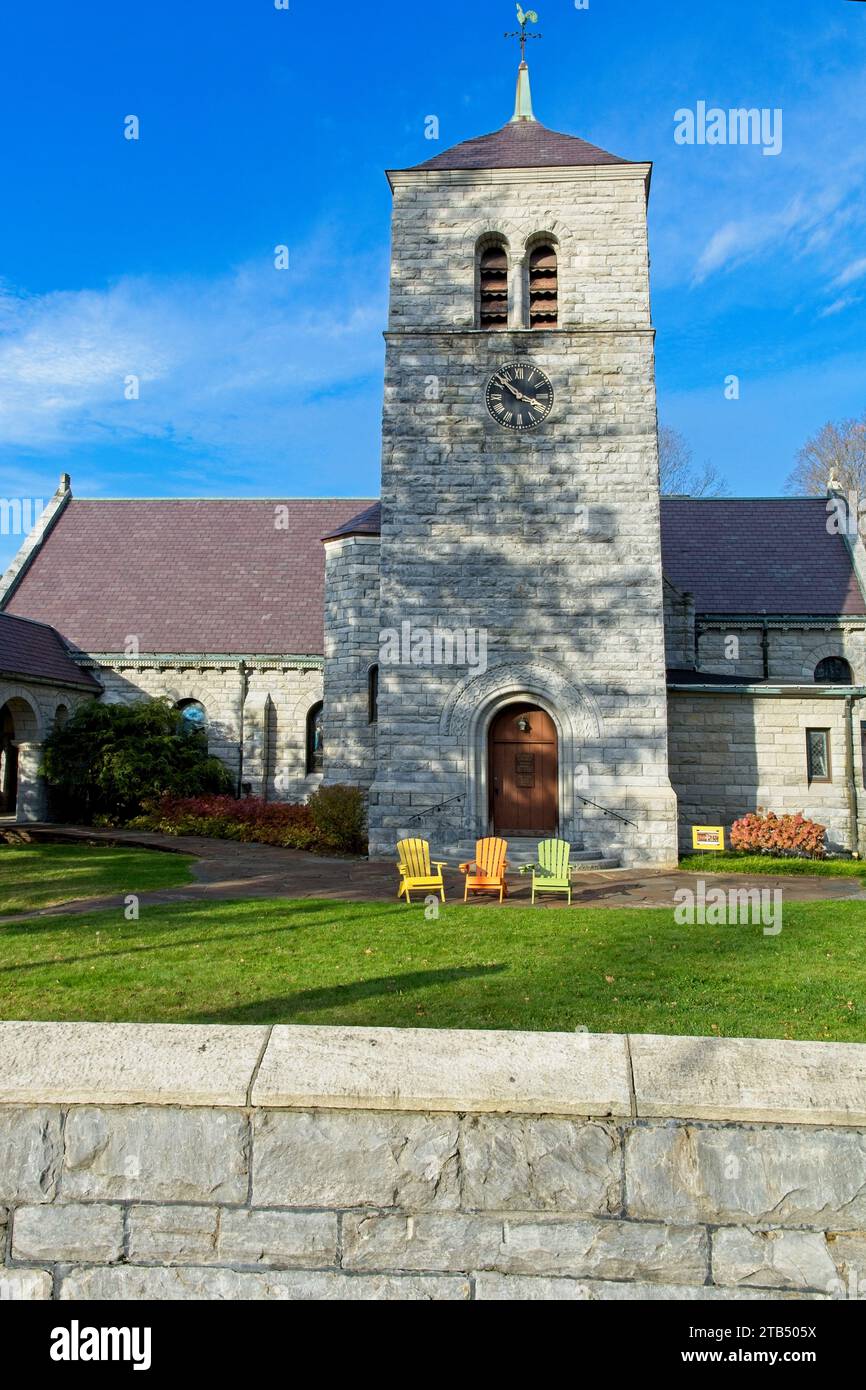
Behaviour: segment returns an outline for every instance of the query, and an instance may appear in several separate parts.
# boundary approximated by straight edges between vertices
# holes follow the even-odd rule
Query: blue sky
[[[43,3],[6,8],[0,23],[0,112],[3,214],[0,224],[0,497],[47,497],[66,470],[79,496],[376,494],[391,200],[383,169],[414,164],[468,137],[498,128],[511,114],[517,50],[502,38],[515,24],[512,0],[482,0],[456,7],[291,0],[287,12],[268,0],[151,0],[145,5]],[[626,158],[654,160],[651,238],[661,417],[688,436],[698,462],[713,462],[737,494],[781,493],[798,447],[828,419],[862,414],[866,396],[866,5],[839,0],[733,0],[700,7],[691,0],[588,0],[537,0],[545,39],[530,46],[536,114],[547,126],[583,136]],[[782,109],[784,144],[778,158],[753,147],[676,145],[674,113],[704,100],[711,106]],[[140,117],[140,140],[124,140],[124,117]],[[289,246],[290,270],[275,271],[272,251]],[[724,399],[727,375],[741,377],[740,400]],[[128,374],[140,376],[140,400],[123,398]],[[426,116],[440,119],[439,143],[424,139]],[[15,540],[0,536],[0,561],[15,549]]]

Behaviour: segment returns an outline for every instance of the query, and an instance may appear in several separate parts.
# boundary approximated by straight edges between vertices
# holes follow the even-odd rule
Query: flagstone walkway
[[[354,859],[333,859],[271,846],[220,841],[199,837],[175,837],[149,832],[110,831],[76,827],[32,826],[19,828],[32,840],[75,841],[145,847],[157,851],[188,854],[197,858],[192,870],[195,881],[185,886],[139,894],[141,905],[248,899],[310,899],[344,901],[396,901],[397,879],[393,863]],[[677,889],[696,888],[701,880],[710,888],[732,889],[747,887],[782,890],[785,903],[824,900],[866,900],[866,891],[859,879],[797,876],[697,875],[682,872],[618,870],[574,874],[574,907],[629,908],[673,907]],[[124,907],[124,894],[79,901],[0,918],[2,923]],[[506,906],[529,906],[531,899],[530,879],[509,875],[510,891]],[[463,879],[456,869],[446,872],[446,892],[449,900],[463,900]],[[538,910],[567,910],[566,900],[550,899],[538,904]]]

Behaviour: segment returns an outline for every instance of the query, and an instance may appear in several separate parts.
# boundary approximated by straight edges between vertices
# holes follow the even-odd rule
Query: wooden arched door
[[[495,833],[507,836],[539,837],[555,833],[558,827],[558,744],[556,728],[551,717],[537,706],[523,703],[510,706],[499,714],[492,723],[489,738],[490,814]]]

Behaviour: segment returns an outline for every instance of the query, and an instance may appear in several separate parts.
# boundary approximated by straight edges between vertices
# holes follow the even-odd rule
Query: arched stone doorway
[[[35,711],[27,699],[14,694],[0,706],[0,815],[11,817],[22,810],[21,790],[23,785],[29,751],[39,736],[39,722]]]
[[[18,770],[18,750],[16,744],[16,733],[14,716],[10,706],[11,702],[3,705],[0,711],[0,816],[11,816],[16,813],[17,805]]]
[[[552,717],[537,705],[522,702],[511,704],[499,712],[491,722],[488,738],[489,759],[490,823],[497,834],[514,837],[540,837],[556,833],[559,823],[558,787],[559,783],[559,753],[557,729]]]

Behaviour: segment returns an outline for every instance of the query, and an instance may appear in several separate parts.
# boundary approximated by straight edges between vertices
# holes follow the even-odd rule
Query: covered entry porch
[[[31,823],[44,821],[48,813],[46,791],[41,769],[45,739],[58,722],[62,723],[82,700],[101,694],[102,687],[90,673],[78,666],[59,634],[47,625],[0,612],[0,819],[7,823]]]

